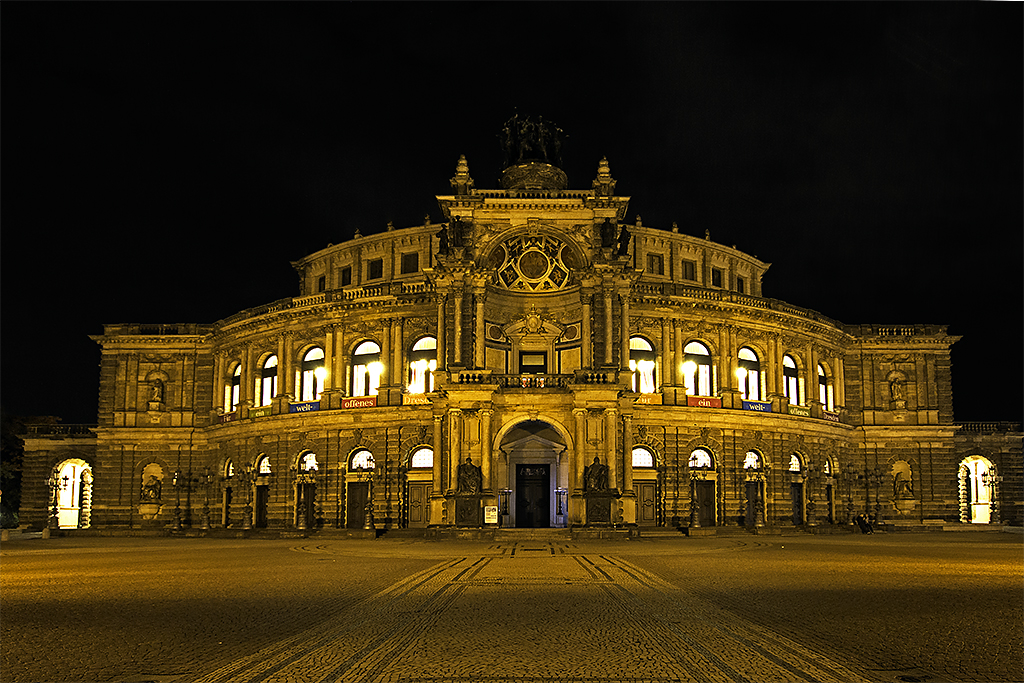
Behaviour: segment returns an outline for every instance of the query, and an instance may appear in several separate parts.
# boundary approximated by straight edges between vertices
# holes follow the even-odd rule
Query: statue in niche
[[[615,242],[615,225],[606,217],[600,228],[601,242],[601,248],[610,248],[614,246]]]
[[[480,467],[472,463],[471,457],[467,457],[465,463],[460,464],[457,468],[457,492],[475,494],[480,492],[482,488],[482,473]]]
[[[628,255],[629,245],[631,236],[626,226],[622,225],[618,239],[618,245],[617,256],[622,257]]]
[[[162,483],[160,479],[153,475],[149,475],[148,480],[142,485],[141,498],[143,502],[153,502],[161,500],[162,488]]]
[[[604,491],[608,490],[608,466],[600,463],[599,458],[595,456],[593,463],[585,467],[583,472],[584,486],[584,491]]]
[[[154,402],[163,402],[164,390],[164,385],[162,381],[158,379],[150,381],[151,396],[149,401]]]
[[[902,472],[897,472],[894,477],[893,483],[894,497],[898,499],[903,498],[913,498],[912,480]]]
[[[899,401],[904,400],[904,390],[902,381],[898,378],[894,378],[890,383],[890,393],[893,401]]]

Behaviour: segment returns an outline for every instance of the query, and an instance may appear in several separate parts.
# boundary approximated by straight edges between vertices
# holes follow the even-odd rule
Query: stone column
[[[662,318],[661,323],[661,342],[658,356],[661,360],[658,377],[656,383],[659,386],[674,384],[674,373],[672,369],[674,365],[673,356],[670,347],[670,339],[669,322],[667,318]]]
[[[450,448],[449,467],[449,489],[453,490],[457,490],[457,468],[460,463],[461,459],[462,423],[462,410],[457,408],[450,408],[448,412],[450,420],[449,425],[449,444]]]
[[[283,365],[285,378],[284,385],[285,386],[284,393],[295,399],[295,394],[292,351],[291,336],[290,332],[282,334],[282,340],[284,351],[284,357],[279,359],[279,368]]]
[[[575,457],[571,469],[569,480],[569,488],[576,493],[583,490],[581,478],[583,469],[587,464],[586,457],[586,420],[588,411],[584,408],[577,408],[572,411],[575,419]]]
[[[230,378],[226,378],[225,361],[225,356],[224,352],[217,352],[215,355],[215,370],[214,393],[213,408],[223,407],[226,411],[230,409],[230,405],[225,406],[225,403],[230,403],[230,401],[225,402],[226,388],[226,381]],[[243,368],[243,374],[242,381],[244,387],[245,377]]]
[[[381,341],[381,352],[380,357],[382,362],[383,368],[380,379],[380,387],[389,386],[393,384],[394,372],[390,366],[391,354],[391,331],[392,323],[391,319],[386,319],[382,321]]]
[[[392,330],[394,339],[393,348],[394,362],[393,360],[394,376],[394,384],[401,386],[405,384],[406,380],[405,354],[404,339],[404,318],[400,317],[394,321]]]
[[[287,367],[285,354],[286,348],[285,334],[281,334],[278,339],[277,363],[277,396],[281,396],[287,393]]]
[[[485,328],[484,309],[486,293],[485,286],[474,287],[475,309],[475,321],[474,369],[481,369],[485,367]]]
[[[324,392],[334,389],[334,374],[333,369],[334,363],[333,361],[335,353],[334,346],[334,325],[328,325],[325,336],[325,354],[324,365],[326,372],[323,383],[323,388]]]
[[[446,332],[445,313],[446,293],[438,292],[437,315],[437,370],[445,370],[447,366]]]
[[[805,378],[807,393],[807,405],[810,406],[816,402],[820,404],[819,397],[817,366],[817,353],[814,344],[807,345],[807,361]]]
[[[239,406],[246,406],[251,405],[249,392],[252,385],[253,372],[252,363],[252,348],[251,344],[245,344],[243,348],[242,357],[240,361],[242,365],[242,369],[240,378],[239,397]]]
[[[480,420],[481,440],[481,452],[480,456],[481,460],[480,464],[482,473],[482,488],[485,493],[492,493],[491,477],[492,467],[491,436],[491,418],[494,411],[487,409],[482,409],[479,413]]]
[[[606,433],[605,437],[606,445],[606,455],[609,472],[609,480],[608,484],[610,489],[616,489],[619,477],[617,463],[617,418],[618,410],[614,408],[610,408],[605,410],[606,422]]]
[[[443,415],[434,414],[433,417],[433,448],[434,454],[432,470],[432,488],[434,494],[439,494],[443,492],[442,487],[443,446],[442,439],[442,427]]]
[[[624,413],[623,418],[623,466],[622,489],[624,493],[633,493],[632,449],[633,445],[632,440],[632,416]]]
[[[739,384],[737,376],[738,366],[738,351],[736,339],[736,328],[729,324],[726,328],[726,337],[728,341],[726,353],[728,354],[728,364],[729,386],[739,391]]]
[[[592,333],[591,329],[592,317],[591,303],[593,294],[591,290],[581,290],[580,298],[582,306],[581,339],[581,364],[583,368],[588,369],[592,368],[593,364]]]
[[[842,352],[835,357],[834,378],[834,398],[837,412],[840,407],[845,407],[845,371]]]
[[[683,337],[679,319],[673,319],[674,354],[672,371],[673,373],[674,383],[678,386],[683,384],[681,369],[681,365],[683,362]]]
[[[605,328],[604,341],[605,346],[604,353],[604,365],[611,365],[613,361],[613,330],[612,307],[612,290],[606,286],[603,291],[604,297],[604,324]]]
[[[621,327],[620,352],[620,366],[624,371],[628,371],[629,365],[629,339],[630,335],[629,324],[629,301],[630,295],[628,289],[620,295],[620,323]]]
[[[464,290],[461,285],[454,289],[453,293],[454,301],[454,309],[453,340],[454,348],[453,363],[457,366],[462,366],[462,330],[463,302]]]

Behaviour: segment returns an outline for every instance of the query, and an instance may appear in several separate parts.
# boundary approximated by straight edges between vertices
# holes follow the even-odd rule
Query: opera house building
[[[160,529],[164,533],[228,530],[294,532],[484,537],[501,528],[566,528],[565,534],[640,536],[658,526],[703,534],[730,527],[765,533],[789,526],[817,532],[849,530],[855,518],[896,531],[1023,523],[1020,425],[954,422],[950,350],[958,338],[938,324],[847,324],[770,296],[769,262],[712,240],[702,225],[685,234],[675,226],[651,226],[626,213],[630,197],[618,195],[608,161],[594,159],[594,178],[575,190],[559,167],[560,131],[549,123],[512,119],[504,130],[505,164],[493,189],[477,188],[464,158],[459,158],[448,194],[437,196],[442,222],[388,228],[323,248],[294,262],[300,291],[208,324],[108,324],[94,339],[101,351],[97,425],[34,425],[26,437],[22,522],[52,529]]]

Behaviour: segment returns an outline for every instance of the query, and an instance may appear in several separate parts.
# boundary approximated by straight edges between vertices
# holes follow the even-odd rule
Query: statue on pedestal
[[[471,457],[467,457],[465,463],[460,464],[457,468],[457,493],[480,494],[482,487],[482,473],[480,467],[472,463]]]
[[[596,455],[591,465],[584,467],[583,478],[585,491],[608,491],[608,466],[600,463],[599,459]]]

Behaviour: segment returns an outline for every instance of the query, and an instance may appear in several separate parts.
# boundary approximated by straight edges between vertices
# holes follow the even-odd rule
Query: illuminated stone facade
[[[843,325],[816,312],[763,296],[761,283],[770,264],[704,237],[625,221],[629,197],[617,196],[608,164],[602,160],[590,190],[566,190],[564,173],[547,161],[512,159],[497,190],[476,189],[465,159],[460,159],[450,194],[437,197],[445,222],[389,230],[330,246],[293,263],[301,281],[299,295],[238,313],[217,323],[186,325],[109,325],[94,339],[102,348],[98,425],[88,434],[58,434],[40,427],[28,438],[23,519],[41,527],[56,501],[63,527],[197,527],[382,530],[512,526],[617,529],[807,526],[828,529],[862,515],[908,529],[976,522],[1021,522],[1020,426],[992,425],[964,430],[953,422],[950,347],[957,339],[938,325]]]

